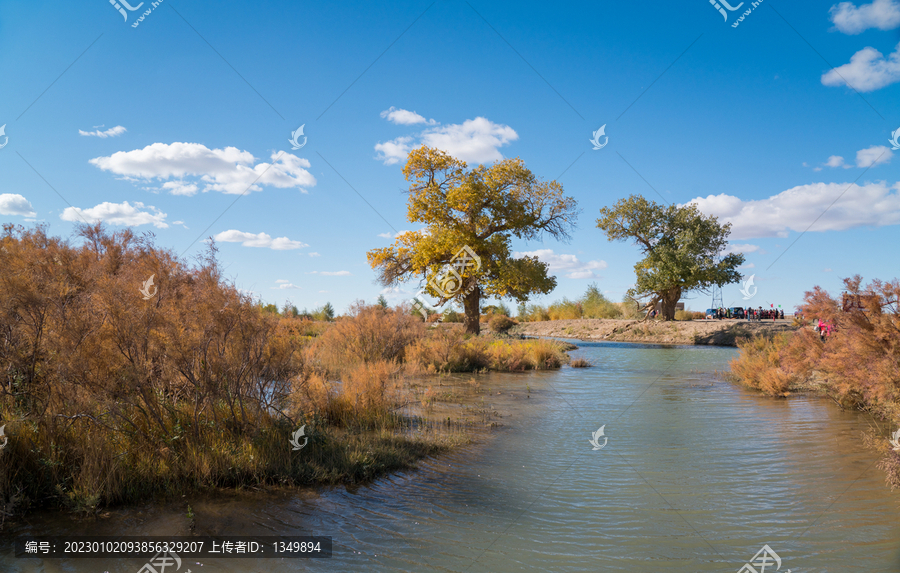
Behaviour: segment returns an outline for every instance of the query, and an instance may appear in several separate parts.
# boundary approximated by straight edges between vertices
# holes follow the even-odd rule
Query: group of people
[[[783,310],[775,309],[764,309],[761,307],[758,309],[749,308],[745,310],[747,321],[754,321],[784,319],[784,314]]]
[[[780,309],[764,309],[760,306],[758,309],[737,307],[735,308],[725,308],[711,309],[707,311],[707,318],[720,319],[746,319],[749,321],[754,321],[784,319],[784,312]]]

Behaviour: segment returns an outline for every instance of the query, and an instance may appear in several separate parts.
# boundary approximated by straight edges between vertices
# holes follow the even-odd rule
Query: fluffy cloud
[[[542,249],[534,251],[513,253],[517,257],[524,257],[522,256],[536,257],[543,262],[547,263],[551,272],[565,272],[567,278],[577,279],[590,278],[598,278],[593,271],[607,268],[607,263],[604,261],[597,261],[581,262],[575,255],[561,254],[555,254],[552,249]]]
[[[386,118],[393,123],[401,125],[411,125],[423,123],[430,125],[434,125],[438,123],[433,119],[429,120],[413,111],[398,109],[392,106],[380,114],[382,118]]]
[[[746,201],[734,196],[723,194],[693,199],[690,203],[696,204],[702,213],[718,217],[720,223],[732,223],[731,239],[735,240],[766,237],[787,237],[790,231],[803,232],[816,220],[810,231],[839,231],[863,226],[876,227],[900,224],[900,183],[889,188],[884,181],[857,186],[846,183],[816,183],[794,187],[766,199]]]
[[[114,137],[123,134],[128,130],[122,126],[116,126],[105,131],[101,131],[97,130],[92,132],[87,132],[79,129],[79,134],[82,136],[93,136],[103,138]]]
[[[287,153],[274,153],[270,156],[273,163],[253,163],[257,160],[248,152],[232,147],[221,149],[210,149],[201,144],[176,142],[171,144],[155,143],[144,148],[126,152],[117,152],[110,156],[91,159],[90,163],[102,169],[131,180],[149,181],[153,180],[168,181],[161,188],[175,194],[192,195],[197,189],[195,182],[185,181],[185,177],[197,177],[204,186],[203,191],[218,191],[228,194],[241,194],[248,190],[259,191],[263,185],[281,188],[296,188],[305,193],[305,188],[316,185],[316,179],[305,169],[310,167],[309,161]]]
[[[0,195],[0,214],[5,215],[16,215],[28,217],[35,217],[36,213],[31,204],[23,195],[4,193]]]
[[[413,147],[412,141],[415,139],[410,136],[405,136],[383,143],[377,143],[374,149],[380,153],[377,159],[383,161],[385,165],[392,165],[404,160]]]
[[[193,196],[198,190],[198,185],[191,183],[185,183],[182,181],[170,181],[162,184],[162,189],[165,190],[174,195]]]
[[[828,159],[824,166],[833,167],[839,167],[850,168],[850,165],[846,165],[842,156],[831,155]]]
[[[229,230],[217,234],[214,239],[221,242],[239,242],[244,246],[248,247],[267,248],[274,250],[291,250],[310,246],[299,241],[290,240],[286,237],[282,237],[273,239],[270,235],[263,233],[258,234],[243,232],[236,230]]]
[[[321,255],[319,253],[315,252],[310,252],[309,255],[311,257],[320,257]]]
[[[900,25],[900,3],[895,0],[875,0],[871,3],[857,7],[851,2],[845,2],[832,6],[830,10],[831,20],[837,29],[845,34],[856,35],[870,28],[876,28],[882,30],[890,30]]]
[[[405,136],[383,143],[376,144],[374,149],[380,153],[377,159],[383,161],[386,165],[395,164],[405,159],[411,149],[422,144],[440,149],[463,161],[478,163],[489,163],[504,159],[498,148],[518,139],[518,134],[509,126],[494,123],[483,117],[478,117],[459,124],[442,125],[427,129],[415,136]]]
[[[859,150],[856,155],[856,167],[866,168],[889,162],[894,153],[887,147],[882,145],[877,145],[866,149]],[[842,167],[849,170],[853,165],[845,163],[843,156],[831,155],[823,166],[830,167]],[[816,167],[814,171],[820,171],[822,167]]]
[[[337,271],[333,272],[321,271],[312,271],[306,274],[318,274],[324,276],[349,276],[352,274],[348,271]]]
[[[873,146],[867,149],[859,150],[857,153],[857,157],[856,161],[858,167],[868,167],[889,162],[893,155],[893,153],[888,147],[881,145],[877,146]]]
[[[76,222],[86,221],[90,223],[103,222],[114,225],[133,226],[138,226],[146,224],[151,224],[158,228],[168,228],[168,224],[164,222],[168,214],[163,213],[153,206],[149,206],[147,210],[142,210],[146,206],[140,202],[136,202],[132,206],[127,200],[120,204],[104,202],[94,207],[85,209],[74,207],[67,207],[60,216],[61,220]]]
[[[900,43],[887,58],[875,48],[867,47],[855,53],[851,58],[850,62],[827,72],[821,78],[822,84],[828,86],[838,86],[847,84],[853,88],[862,92],[870,92],[900,81]]]

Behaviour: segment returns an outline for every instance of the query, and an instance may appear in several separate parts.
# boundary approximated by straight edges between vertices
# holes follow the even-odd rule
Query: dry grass
[[[579,358],[571,361],[570,366],[574,368],[586,368],[591,367],[594,365],[589,361],[583,358]]]

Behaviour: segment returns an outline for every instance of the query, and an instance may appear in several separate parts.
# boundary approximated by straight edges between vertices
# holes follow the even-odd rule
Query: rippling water
[[[364,488],[272,495],[223,495],[192,502],[199,530],[208,534],[327,535],[334,538],[334,557],[328,560],[191,560],[192,572],[358,571],[585,572],[736,572],[766,544],[782,558],[781,572],[900,571],[900,495],[889,493],[875,455],[862,449],[859,438],[869,423],[860,413],[842,412],[828,401],[805,398],[774,400],[746,391],[712,375],[726,369],[734,349],[579,342],[572,356],[588,358],[596,367],[543,373],[482,375],[487,402],[504,414],[501,426],[488,441],[421,464],[418,471],[390,476]],[[76,535],[80,534],[183,535],[184,516],[172,509],[151,507],[114,513],[110,519],[85,526],[56,514],[36,516],[12,534]],[[25,561],[3,556],[0,571],[135,572],[142,561],[80,560]],[[603,424],[608,445],[594,452],[587,440]]]

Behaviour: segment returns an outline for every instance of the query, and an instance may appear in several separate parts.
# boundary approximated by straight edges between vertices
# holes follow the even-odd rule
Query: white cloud
[[[318,274],[324,276],[349,276],[352,274],[348,271],[337,271],[333,272],[323,271],[311,271],[306,274]]]
[[[423,123],[430,125],[434,125],[438,123],[433,119],[429,120],[415,112],[396,108],[392,106],[387,110],[382,111],[380,115],[382,118],[386,118],[393,123],[401,125],[411,125]]]
[[[723,254],[740,253],[748,253],[760,251],[760,247],[758,245],[748,244],[731,244],[724,250]]]
[[[467,120],[461,124],[454,124],[437,127],[422,133],[422,142],[426,145],[440,149],[461,160],[468,162],[486,163],[503,160],[498,148],[518,139],[518,135],[511,127],[494,123],[483,117],[478,117],[472,120]]]
[[[399,236],[409,232],[411,232],[407,230],[403,230],[395,233],[388,232],[379,234],[376,236],[389,239],[398,237]]]
[[[97,130],[92,132],[87,132],[79,129],[79,134],[83,136],[93,136],[103,138],[114,137],[123,134],[128,130],[122,126],[116,126],[105,131],[101,131]]]
[[[862,92],[870,92],[900,81],[900,43],[894,50],[887,58],[875,48],[867,47],[855,53],[851,58],[850,62],[829,71],[822,76],[821,81],[824,86],[838,86],[848,84],[853,88]]]
[[[36,213],[31,204],[23,195],[4,193],[0,195],[0,214],[5,215],[17,215],[27,217],[35,217]]]
[[[288,283],[289,281],[285,279],[279,279],[275,281],[275,282],[279,284]]]
[[[831,20],[839,31],[851,35],[856,35],[870,28],[876,28],[882,30],[890,30],[900,25],[900,2],[893,0],[875,0],[869,4],[863,4],[857,7],[851,2],[845,2],[832,6],[830,10]]]
[[[828,158],[828,161],[823,165],[830,167],[839,167],[850,168],[851,166],[845,164],[843,156],[840,156],[833,155]]]
[[[826,268],[825,267],[824,272],[832,272],[832,269],[830,268]]]
[[[583,262],[579,261],[576,255],[560,254],[555,254],[552,249],[541,249],[536,251],[524,252],[516,252],[513,256],[520,257],[526,256],[535,257],[548,264],[550,272],[565,272],[567,278],[577,279],[588,278],[598,278],[593,271],[607,268],[608,264],[604,261],[595,261]]]
[[[443,125],[427,129],[415,136],[403,136],[387,142],[375,144],[375,148],[380,154],[377,158],[387,165],[394,164],[404,160],[412,148],[423,145],[440,149],[459,159],[467,162],[484,163],[496,162],[504,159],[498,148],[517,140],[519,135],[508,125],[496,124],[483,117],[477,117],[458,124]]]
[[[273,239],[270,235],[263,233],[258,234],[243,232],[236,230],[228,230],[215,235],[214,240],[222,242],[239,242],[244,246],[248,247],[267,248],[274,250],[291,250],[310,246],[299,241],[290,240],[286,237],[282,237]]]
[[[755,264],[753,263],[747,263],[738,267],[738,269],[750,269],[755,268]]]
[[[725,194],[713,195],[692,200],[704,214],[717,216],[720,223],[732,223],[731,240],[737,240],[764,237],[787,237],[790,231],[803,232],[816,220],[810,231],[840,231],[863,226],[876,227],[900,224],[900,183],[889,187],[883,181],[860,186],[847,183],[819,183],[797,186],[765,199],[745,201],[737,197]]]
[[[167,190],[173,195],[193,196],[198,190],[198,185],[191,183],[187,184],[180,180],[175,181],[170,181],[163,184],[162,189]]]
[[[91,223],[102,222],[114,225],[133,226],[138,226],[146,224],[151,224],[158,228],[169,228],[165,220],[167,215],[151,205],[147,210],[141,211],[146,206],[140,202],[135,202],[133,207],[127,200],[120,204],[104,202],[94,207],[85,209],[74,207],[67,207],[59,217],[66,221],[81,222],[86,221]]]
[[[174,194],[192,194],[196,192],[196,183],[202,182],[204,191],[218,191],[228,194],[241,194],[248,190],[259,191],[264,184],[278,188],[296,188],[305,193],[305,188],[316,185],[316,179],[305,169],[310,167],[309,161],[288,153],[271,153],[272,163],[253,163],[257,160],[249,153],[230,146],[223,149],[210,149],[201,144],[176,142],[171,144],[155,143],[144,148],[126,152],[117,152],[110,156],[91,159],[90,163],[105,171],[109,171],[126,179],[144,181],[173,179],[168,186],[164,184],[162,188]],[[187,176],[199,177],[197,182],[184,181]]]
[[[321,255],[319,253],[315,252],[310,252],[309,255],[311,257],[320,257]]]
[[[889,162],[893,155],[893,152],[887,147],[883,145],[879,145],[858,151],[856,161],[858,167],[869,167]]]
[[[403,136],[384,143],[377,143],[374,149],[380,153],[377,159],[383,161],[385,165],[392,165],[404,160],[413,147],[412,142],[414,138],[410,136]]]
[[[275,283],[281,283],[277,286],[271,288],[274,289],[283,290],[292,289],[300,289],[302,288],[287,281],[280,281],[280,280]]]
[[[869,148],[858,151],[856,157],[856,166],[864,168],[880,164],[889,162],[894,153],[887,147],[883,145],[877,145]],[[823,166],[830,167],[842,167],[849,170],[853,165],[845,163],[843,156],[831,155]],[[816,168],[819,172],[822,168]]]

